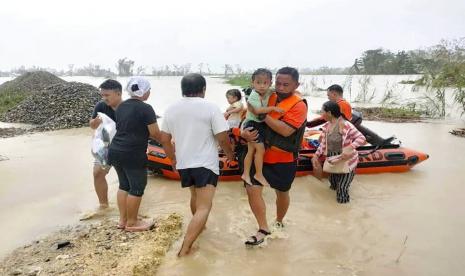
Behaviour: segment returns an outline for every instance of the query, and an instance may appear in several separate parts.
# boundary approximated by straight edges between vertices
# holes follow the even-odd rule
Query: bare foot
[[[149,218],[149,216],[145,214],[139,214],[138,217],[138,219],[144,219]]]
[[[100,204],[99,207],[98,207],[92,211],[88,211],[81,214],[79,220],[82,221],[100,217],[100,216],[104,216],[107,212],[111,210],[111,209],[108,204]]]
[[[117,229],[125,229],[126,227],[126,221],[123,221],[121,219],[117,225]]]
[[[258,182],[264,186],[270,186],[269,184],[263,175],[261,175],[255,174],[254,177]]]
[[[146,231],[150,230],[154,228],[155,224],[154,222],[147,222],[140,220],[139,220],[133,225],[127,225],[125,226],[125,230],[129,232],[137,232]]]
[[[109,208],[109,204],[108,203],[106,204],[100,204],[98,209],[102,211],[105,210],[107,210]]]
[[[97,214],[97,212],[95,211],[90,211],[86,212],[80,215],[79,220],[81,221],[88,220],[94,218]]]
[[[183,243],[181,248],[178,254],[177,255],[178,257],[182,257],[190,255],[194,253],[199,250],[199,247],[194,245],[193,245],[189,248],[185,249],[184,247],[184,243]]]
[[[188,252],[187,255],[190,255],[198,251],[199,250],[199,246],[195,245],[191,246],[191,247]]]
[[[252,185],[251,180],[249,174],[243,174],[241,177],[241,179],[245,181],[247,184]]]

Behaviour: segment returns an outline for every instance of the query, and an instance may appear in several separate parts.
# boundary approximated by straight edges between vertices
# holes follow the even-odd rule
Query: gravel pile
[[[36,71],[34,72],[28,72],[10,81],[8,81],[0,85],[0,94],[5,93],[25,93],[29,94],[33,93],[38,92],[52,85],[65,83],[67,82],[58,77],[48,72],[44,71]]]
[[[40,91],[31,94],[18,105],[7,112],[4,116],[3,120],[7,122],[12,122],[33,124],[38,126],[33,130],[50,130],[80,127],[88,125],[88,121],[95,105],[100,99],[99,91],[96,87],[86,84],[75,82],[65,82],[48,86]]]

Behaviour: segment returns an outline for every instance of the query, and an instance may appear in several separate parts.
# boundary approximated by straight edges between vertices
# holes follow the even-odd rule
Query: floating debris
[[[465,128],[459,128],[452,130],[448,133],[450,133],[457,136],[464,137],[465,137]]]
[[[0,128],[0,138],[6,138],[15,136],[20,135],[27,133],[27,131],[26,129],[10,127],[8,128]],[[0,160],[1,162],[1,157]]]

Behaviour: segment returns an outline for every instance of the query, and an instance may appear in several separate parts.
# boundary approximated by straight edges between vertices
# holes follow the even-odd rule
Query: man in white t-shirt
[[[206,84],[205,78],[199,74],[187,74],[181,81],[181,85],[183,98],[169,107],[163,117],[161,142],[167,155],[173,162],[180,175],[182,188],[189,187],[191,192],[191,198],[190,205],[193,216],[190,222],[181,248],[177,256],[181,257],[191,253],[192,245],[205,226],[208,216],[210,212],[219,174],[218,144],[221,147],[229,160],[234,160],[234,156],[227,132],[229,127],[222,113],[218,107],[204,99]],[[175,142],[175,151],[171,142],[173,138]]]

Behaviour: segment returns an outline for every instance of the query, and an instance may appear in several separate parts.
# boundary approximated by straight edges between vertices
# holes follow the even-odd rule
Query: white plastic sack
[[[108,159],[108,149],[111,142],[113,138],[116,133],[116,125],[114,121],[104,113],[98,112],[98,117],[101,117],[102,122],[95,131],[92,141],[92,146],[91,151],[93,155],[101,164],[103,169],[109,168]]]

